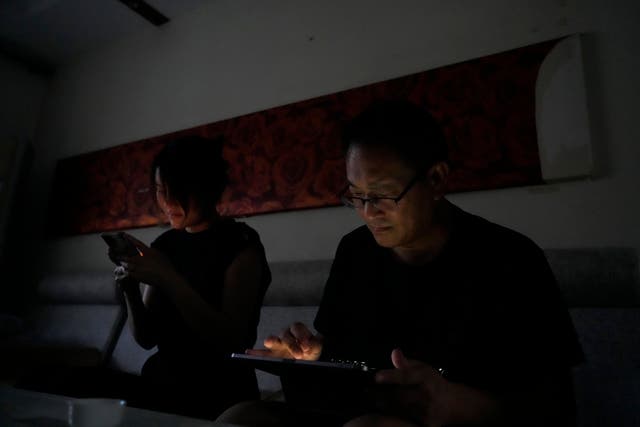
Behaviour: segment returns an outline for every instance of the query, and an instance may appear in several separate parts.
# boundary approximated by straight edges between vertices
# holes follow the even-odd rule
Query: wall
[[[13,250],[16,241],[20,236],[12,228],[15,224],[15,215],[23,205],[22,200],[26,195],[20,185],[20,183],[28,171],[30,155],[29,144],[33,143],[48,83],[48,78],[7,57],[0,55],[0,267],[2,274],[0,281],[0,310],[8,310],[16,296],[20,293],[20,289],[15,287],[12,278],[14,264],[20,258],[19,253]]]
[[[47,88],[48,77],[35,72],[15,61],[0,54],[0,102],[0,141],[14,141],[33,140],[35,136],[37,125],[42,112],[41,108]]]
[[[634,0],[483,0],[450,0],[375,2],[366,0],[321,2],[306,0],[266,2],[219,0],[160,29],[153,28],[87,56],[57,73],[46,107],[37,143],[36,171],[31,178],[32,204],[24,222],[30,251],[38,250],[40,267],[47,270],[110,269],[102,242],[94,235],[48,240],[41,239],[53,170],[58,158],[137,140],[452,63],[569,34],[582,32],[595,170],[592,179],[541,186],[451,195],[450,199],[463,208],[523,232],[545,247],[640,245],[640,203],[635,195],[640,179],[637,116],[640,60],[636,53],[640,31],[636,25],[640,7]],[[345,208],[330,208],[251,217],[245,220],[260,232],[270,260],[302,259],[331,257],[340,236],[358,224],[356,216]],[[133,231],[136,236],[148,241],[163,230],[154,228]]]

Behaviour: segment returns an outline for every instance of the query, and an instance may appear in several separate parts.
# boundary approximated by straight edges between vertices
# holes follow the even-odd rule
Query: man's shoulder
[[[531,238],[520,232],[506,226],[491,221],[483,217],[466,212],[459,208],[456,214],[457,222],[462,238],[466,240],[471,247],[480,246],[485,252],[489,247],[496,251],[504,251],[512,253],[519,250],[536,251],[541,251],[541,249]]]

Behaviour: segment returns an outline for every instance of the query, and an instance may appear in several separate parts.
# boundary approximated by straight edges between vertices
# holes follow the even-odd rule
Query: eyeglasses
[[[396,209],[399,202],[419,180],[423,176],[420,172],[409,182],[401,193],[396,197],[360,197],[354,196],[348,193],[348,187],[341,193],[341,200],[345,206],[359,210],[364,208],[367,202],[375,208],[382,211],[391,211]]]

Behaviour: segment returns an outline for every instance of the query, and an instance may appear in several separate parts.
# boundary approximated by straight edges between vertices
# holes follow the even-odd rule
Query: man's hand
[[[264,345],[267,349],[249,349],[245,352],[251,355],[308,360],[318,360],[322,351],[322,337],[314,335],[304,323],[296,322],[282,332],[280,336],[271,335],[264,340]]]
[[[429,427],[438,427],[449,423],[451,408],[450,404],[451,384],[446,380],[432,367],[420,361],[407,359],[399,349],[394,349],[391,355],[392,363],[396,369],[382,370],[376,374],[376,383],[396,386],[385,390],[384,388],[378,399],[382,410]]]

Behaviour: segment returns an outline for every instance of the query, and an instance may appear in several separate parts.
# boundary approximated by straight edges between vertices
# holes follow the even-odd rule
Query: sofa
[[[546,255],[563,292],[585,353],[587,362],[574,370],[579,426],[640,426],[640,287],[637,251],[633,248],[545,249]],[[75,362],[99,364],[130,373],[139,373],[143,363],[153,350],[146,351],[137,346],[125,324],[125,311],[116,293],[110,272],[68,274],[45,278],[39,288],[39,299],[28,319],[21,334],[14,334],[13,342],[29,343],[33,348],[47,347],[66,348],[66,353],[94,351],[92,358],[77,357]],[[257,347],[269,333],[278,333],[294,321],[301,321],[311,326],[331,264],[330,260],[271,262],[273,280],[264,300],[258,332]],[[258,370],[258,379],[263,399],[282,399],[279,378]]]
[[[126,322],[126,309],[120,302],[120,297],[116,292],[112,275],[101,272],[86,273],[57,274],[44,277],[38,284],[34,300],[26,312],[20,317],[3,314],[2,318],[4,327],[0,330],[0,351],[2,362],[0,366],[0,381],[13,383],[34,371],[58,367],[82,367],[107,366]]]

